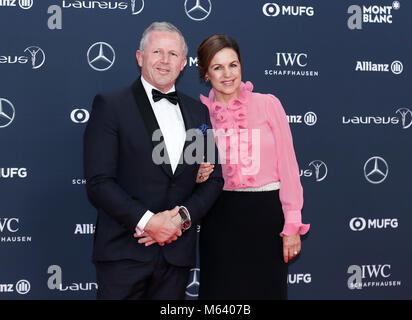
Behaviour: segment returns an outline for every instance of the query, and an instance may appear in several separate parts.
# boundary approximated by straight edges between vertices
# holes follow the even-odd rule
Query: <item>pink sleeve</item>
[[[268,94],[266,105],[266,110],[270,125],[274,134],[275,140],[277,159],[278,176],[280,181],[279,197],[281,202],[285,220],[284,228],[280,235],[293,235],[299,232],[301,235],[307,233],[310,227],[310,224],[302,224],[301,212],[303,205],[303,189],[300,182],[299,169],[294,150],[292,136],[286,114],[280,102],[275,96]]]

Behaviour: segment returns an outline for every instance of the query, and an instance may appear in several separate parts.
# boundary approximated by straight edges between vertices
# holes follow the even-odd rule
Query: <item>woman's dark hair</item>
[[[237,54],[240,63],[241,62],[240,51],[239,47],[237,43],[234,39],[227,35],[223,34],[217,34],[211,36],[207,38],[201,43],[197,49],[198,62],[199,74],[201,78],[204,78],[206,74],[211,61],[217,52],[225,48],[229,48],[234,50]]]

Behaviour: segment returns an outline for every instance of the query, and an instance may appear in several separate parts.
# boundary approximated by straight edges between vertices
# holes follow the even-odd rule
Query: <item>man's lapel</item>
[[[183,96],[178,92],[177,93],[177,94],[179,98],[179,105],[185,126],[186,133],[187,135],[187,131],[193,128],[192,114],[189,106]],[[179,175],[183,172],[187,165],[183,159],[186,148],[192,141],[189,141],[186,137],[182,153],[180,156],[179,162],[174,174],[175,177]]]
[[[153,134],[156,130],[160,130],[159,125],[157,121],[149,100],[147,96],[141,81],[139,77],[132,86],[134,95],[136,102],[146,126],[148,132],[153,144],[154,149],[159,143],[164,142],[163,133],[160,141],[152,141]],[[161,163],[162,168],[169,177],[173,176],[168,153],[165,145],[164,148],[164,158],[168,161]]]

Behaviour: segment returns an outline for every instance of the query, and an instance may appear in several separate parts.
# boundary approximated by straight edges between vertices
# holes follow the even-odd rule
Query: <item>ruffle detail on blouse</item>
[[[255,183],[256,179],[255,175],[243,175],[239,174],[243,168],[247,172],[252,162],[250,158],[250,154],[252,149],[251,140],[248,132],[242,131],[248,129],[247,110],[249,99],[253,89],[253,85],[249,80],[246,83],[242,82],[239,87],[239,98],[232,98],[229,102],[227,106],[215,100],[215,94],[213,89],[210,90],[208,98],[200,94],[200,101],[208,107],[212,124],[215,130],[215,137],[218,139],[225,139],[231,136],[236,136],[239,144],[240,154],[239,163],[235,164],[226,163],[222,168],[226,183],[225,187],[234,188],[243,188]],[[226,150],[219,150],[219,152],[225,156],[230,153],[232,146],[226,142]]]
[[[280,234],[281,237],[286,236],[284,235],[289,236],[294,235],[298,233],[301,235],[302,235],[306,234],[309,230],[310,228],[310,224],[294,223],[285,223],[284,227],[281,233]]]

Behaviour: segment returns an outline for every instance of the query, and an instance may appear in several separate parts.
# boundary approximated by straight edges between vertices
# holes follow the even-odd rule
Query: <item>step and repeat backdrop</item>
[[[277,95],[284,107],[292,130],[304,193],[303,222],[311,224],[311,231],[303,238],[301,255],[290,264],[288,280],[289,299],[412,299],[412,268],[410,236],[412,225],[412,38],[412,1],[370,0],[311,1],[307,0],[134,0],[130,1],[18,0],[0,0],[0,299],[95,299],[97,286],[91,257],[96,211],[87,201],[82,163],[82,137],[90,114],[92,100],[97,93],[129,85],[140,75],[135,56],[143,30],[154,21],[170,21],[182,31],[189,45],[187,64],[178,81],[177,88],[195,98],[211,89],[198,78],[196,49],[203,39],[215,33],[228,33],[240,43],[244,79],[253,82],[255,91]],[[199,264],[193,269],[187,289],[187,299],[196,299],[202,269]]]

